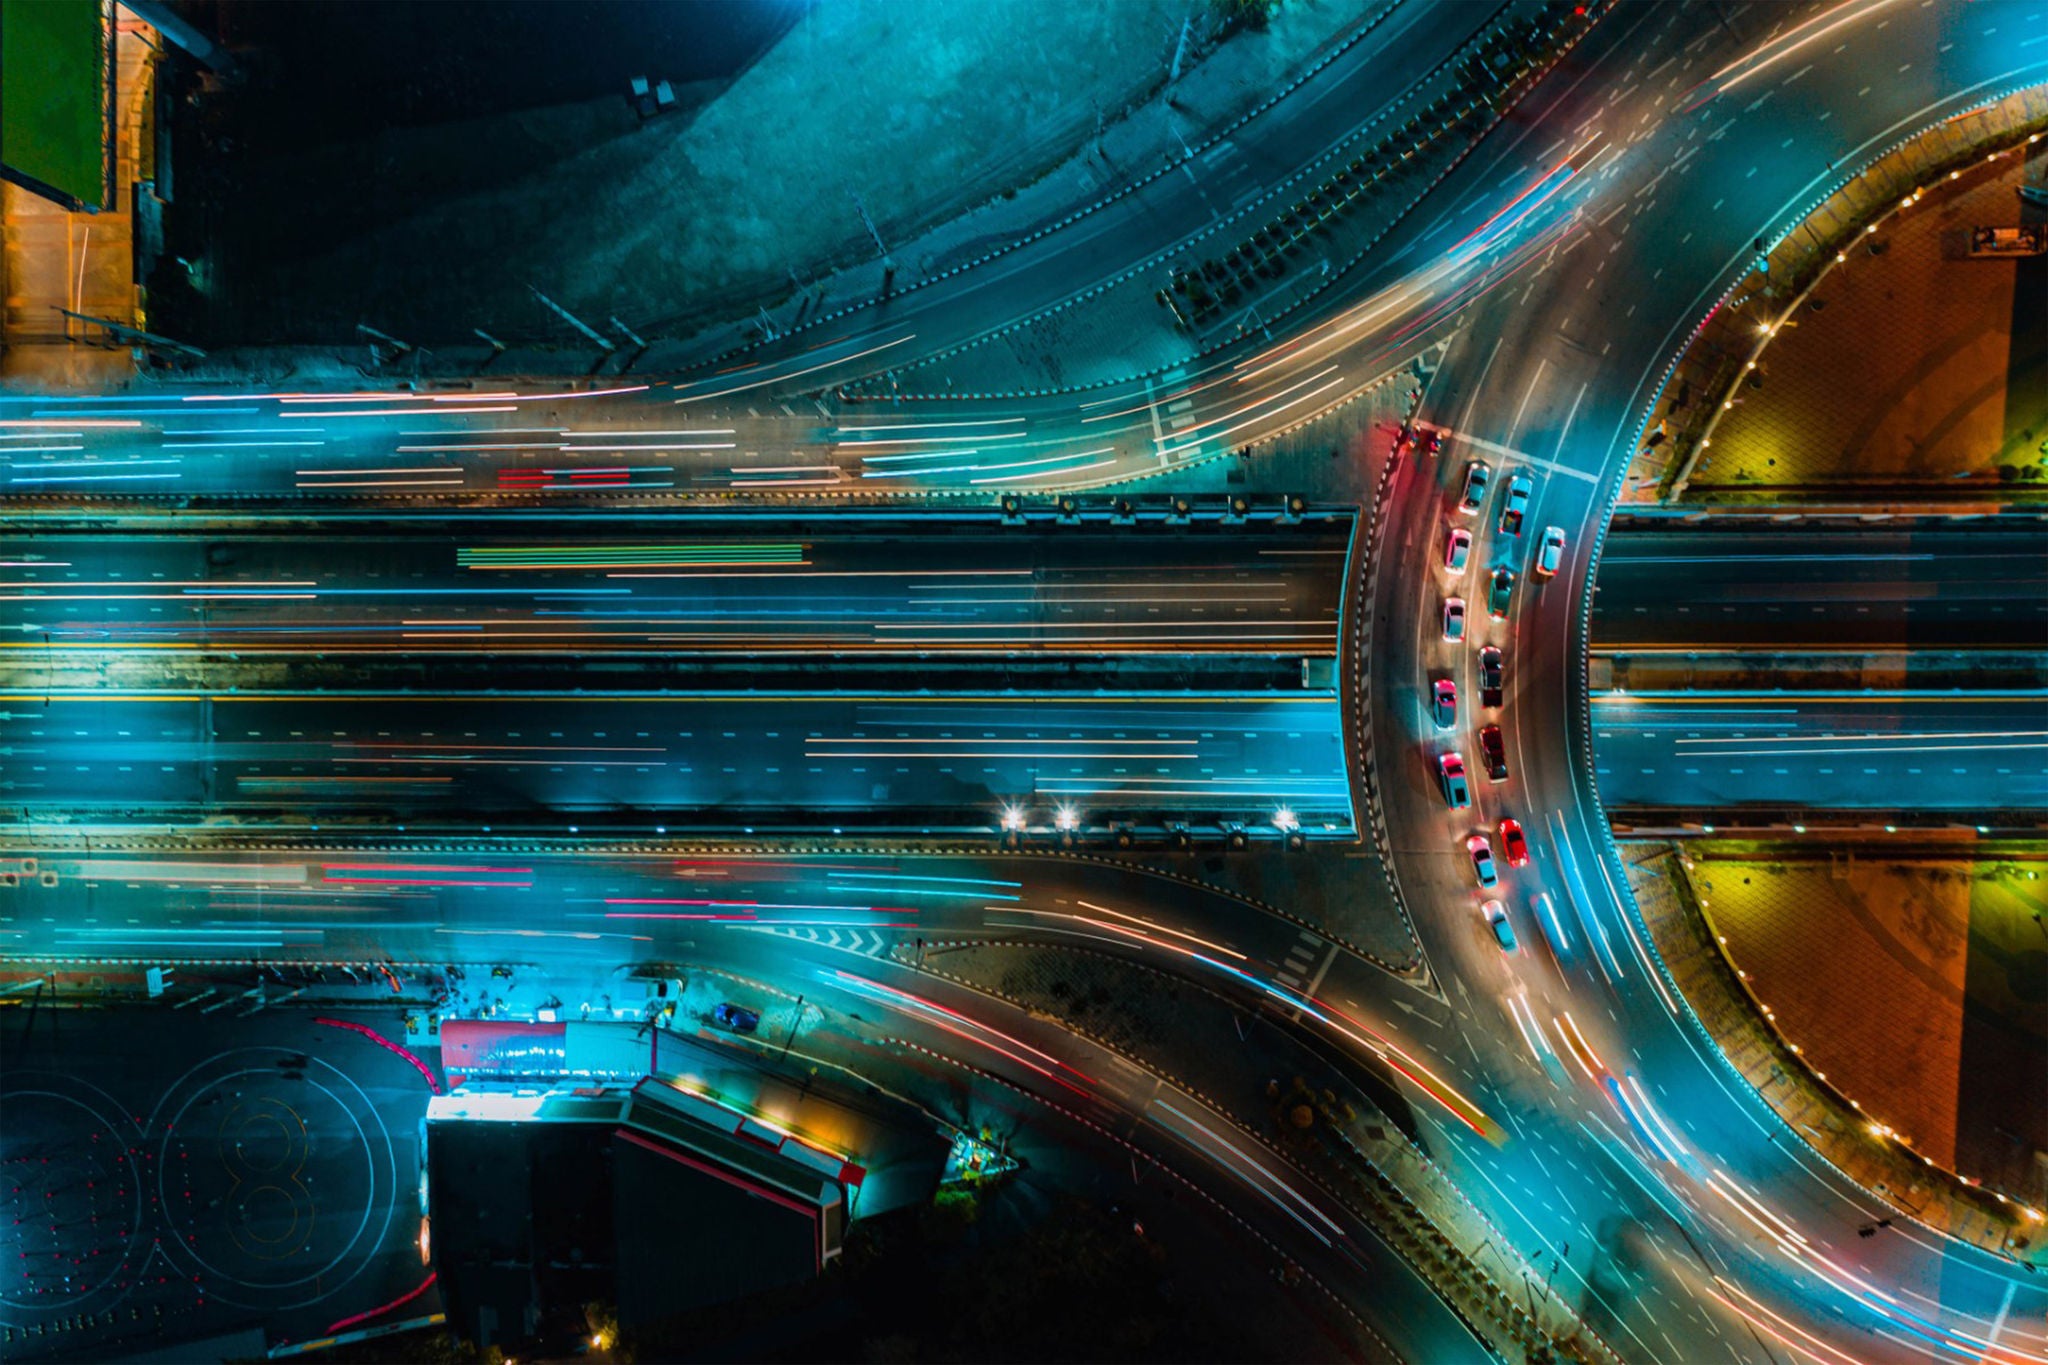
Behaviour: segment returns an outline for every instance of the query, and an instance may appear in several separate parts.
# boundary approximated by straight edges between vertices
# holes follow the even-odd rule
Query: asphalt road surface
[[[2009,524],[1994,520],[1870,524],[1844,528],[1792,522],[1643,529],[1639,523],[1609,535],[1602,552],[1591,623],[1594,648],[1708,649],[1734,647],[1793,651],[1801,646],[1897,650],[1947,648],[2048,649],[2048,553],[2042,525],[2031,517]]]
[[[782,694],[432,697],[401,693],[277,698],[245,694],[1,698],[0,744],[9,762],[1,793],[27,818],[206,819],[209,814],[391,812],[471,829],[475,817],[627,814],[644,826],[827,828],[844,824],[992,831],[1010,807],[1032,826],[1052,826],[1067,809],[1080,830],[1102,831],[1106,819],[1239,821],[1271,832],[1283,808],[1310,834],[1352,830],[1339,703],[1334,694],[1223,697]]]
[[[378,534],[40,536],[0,541],[0,642],[17,653],[211,649],[250,653],[549,652],[1086,653],[1334,654],[1350,527],[1348,516],[1280,530],[1204,527],[978,529],[937,515],[888,523],[814,524],[801,532],[748,534],[731,526],[641,526],[624,535],[557,523],[536,538]]]
[[[691,490],[796,498],[820,489],[1000,492],[1085,486],[1187,468],[1310,420],[1355,396],[1430,341],[1450,343],[1428,379],[1421,416],[1450,433],[1441,461],[1405,463],[1388,492],[1370,650],[1373,783],[1401,896],[1430,968],[1426,985],[1396,978],[1327,942],[1304,978],[1267,945],[1307,931],[1244,906],[1260,930],[1234,929],[1237,978],[1189,956],[1210,917],[1182,887],[1105,894],[1084,865],[1043,861],[1053,900],[997,904],[1070,915],[1083,895],[1126,916],[1173,918],[1127,950],[1256,998],[1296,983],[1337,1008],[1325,1037],[1364,1056],[1399,1061],[1428,1145],[1517,1252],[1541,1260],[1528,1294],[1560,1295],[1630,1361],[2040,1359],[2048,1294],[2007,1249],[1962,1245],[1901,1216],[1883,1237],[1857,1234],[1896,1210],[1828,1165],[1728,1067],[1654,965],[1595,791],[1598,713],[1584,683],[1588,607],[1604,522],[1675,348],[1751,269],[1757,240],[1790,230],[1828,190],[1902,138],[2048,73],[2037,0],[1913,6],[1856,0],[1849,6],[1620,6],[1357,278],[1270,340],[1259,336],[1206,369],[1074,395],[852,411],[815,393],[933,353],[1098,281],[1134,244],[1057,242],[1062,289],[990,304],[1019,274],[1005,269],[917,299],[918,318],[883,307],[684,390],[600,394],[190,395],[113,400],[9,400],[8,489],[23,520],[138,493],[160,503],[265,494],[292,505],[480,493],[505,501],[666,499]],[[59,936],[138,957],[152,927],[175,949],[239,933],[282,934],[272,893],[214,897],[220,873],[127,858],[103,877],[0,925],[24,953]],[[1453,586],[1437,565],[1467,459],[1530,472],[1529,527],[1562,526],[1570,545],[1556,580],[1520,583],[1502,622],[1478,612],[1465,645],[1441,641],[1442,598],[1502,564],[1526,569],[1533,537],[1495,530],[1503,477],[1470,526],[1479,540],[1467,583]],[[1473,696],[1475,645],[1505,644],[1513,680],[1500,715],[1515,780],[1450,813],[1435,788],[1421,697],[1436,677]],[[1532,860],[1483,893],[1464,845],[1511,814],[1529,830]],[[517,919],[477,925],[494,944],[522,931],[625,953],[638,929]],[[386,877],[513,883],[527,863],[408,855]],[[658,879],[618,877],[594,858],[538,907],[609,916],[589,901]],[[1479,911],[1498,896],[1523,946],[1503,954]],[[413,900],[414,918],[375,933],[441,935],[448,920]],[[1089,912],[1092,923],[1054,927],[1114,940],[1122,920]],[[1552,950],[1531,898],[1551,894],[1561,948]],[[1074,1034],[1048,1027],[1033,1039],[1078,1049]],[[319,763],[290,730],[265,737]],[[997,878],[994,857],[953,875]],[[1150,1114],[1124,1092],[1109,1109]],[[312,911],[291,930],[328,933]],[[215,742],[193,724],[186,746]]]
[[[2048,809],[2048,703],[2036,692],[2006,699],[1938,694],[1775,695],[1602,693],[1592,699],[1597,783],[1603,803],[1610,808],[1674,807],[1703,810],[1764,806],[1807,810],[2000,811]]]

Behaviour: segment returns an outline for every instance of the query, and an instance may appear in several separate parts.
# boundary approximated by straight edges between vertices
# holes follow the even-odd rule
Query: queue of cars
[[[1498,824],[1498,862],[1495,839],[1487,833],[1472,833],[1464,845],[1478,887],[1492,892],[1500,884],[1500,860],[1513,869],[1527,866],[1530,856],[1527,838],[1518,820],[1507,816]],[[1508,473],[1496,527],[1510,548],[1520,540],[1535,490],[1531,473],[1518,469]],[[1480,710],[1498,710],[1504,702],[1505,658],[1501,645],[1483,644],[1478,655],[1478,703]],[[1449,808],[1462,811],[1473,803],[1464,754],[1451,749],[1437,756],[1437,775],[1441,792]],[[1485,461],[1471,460],[1466,466],[1456,505],[1458,515],[1476,515],[1486,504],[1495,474]],[[1505,622],[1511,615],[1518,575],[1513,563],[1502,563],[1487,574],[1486,605],[1490,618]],[[1492,783],[1508,780],[1509,773],[1502,727],[1496,722],[1477,729],[1479,763]],[[1454,582],[1468,573],[1475,534],[1465,526],[1451,525],[1444,538],[1440,566]],[[1546,526],[1528,568],[1539,581],[1558,575],[1568,543],[1563,528]],[[1452,678],[1439,678],[1431,682],[1431,719],[1436,729],[1454,730],[1458,722],[1458,685]],[[1514,929],[1503,900],[1489,897],[1481,905],[1482,918],[1502,952],[1518,951]],[[1445,596],[1441,626],[1446,643],[1463,644],[1467,633],[1467,604],[1463,596]],[[1539,893],[1538,901],[1547,906],[1547,894]]]

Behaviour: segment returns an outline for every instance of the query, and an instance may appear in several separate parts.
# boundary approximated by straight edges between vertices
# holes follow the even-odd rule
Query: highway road
[[[90,654],[141,649],[330,654],[700,652],[840,654],[1183,653],[1332,656],[1352,521],[1347,515],[1289,528],[1165,527],[988,529],[935,516],[747,534],[728,523],[680,528],[656,523],[594,535],[588,527],[557,523],[516,539],[493,527],[464,538],[392,529],[339,533],[54,535],[0,540],[0,643],[16,651]]]
[[[1794,810],[2003,811],[2048,809],[2048,697],[2036,692],[2012,696],[1862,693],[1796,697],[1717,693],[1650,694],[1596,693],[1591,700],[1596,782],[1606,807],[1708,810],[1763,806]]]
[[[2048,51],[2013,37],[2039,31],[2038,0],[1992,0],[1965,8],[1855,0],[1824,15],[1817,7],[1625,6],[1443,187],[1428,213],[1342,302],[1312,311],[1291,334],[1170,383],[1116,386],[1075,399],[905,406],[850,416],[802,390],[872,373],[975,332],[878,318],[816,346],[809,368],[775,360],[672,395],[242,395],[9,403],[9,492],[25,519],[120,491],[171,501],[262,494],[307,504],[484,494],[509,504],[741,489],[759,497],[839,490],[966,489],[986,496],[1180,469],[1316,417],[1434,338],[1451,344],[1427,385],[1422,417],[1450,432],[1443,458],[1405,462],[1385,506],[1379,600],[1365,605],[1375,788],[1410,920],[1430,966],[1426,987],[1391,977],[1329,943],[1312,954],[1333,1043],[1361,1057],[1412,1062],[1398,1080],[1427,1145],[1518,1253],[1541,1262],[1542,1292],[1565,1298],[1630,1361],[2038,1360],[2048,1293],[2001,1250],[1944,1239],[1855,1185],[1808,1147],[1724,1062],[1651,959],[1594,787],[1599,713],[1587,691],[1588,609],[1599,536],[1672,351],[1750,264],[1754,239],[1790,229],[1809,204],[1898,138],[2048,71]],[[75,899],[8,914],[17,952],[236,954],[288,933],[330,932],[317,909],[279,928],[278,900],[242,880],[144,858],[106,869],[96,891],[59,872],[54,890]],[[1503,476],[1477,516],[1454,510],[1464,463],[1473,458],[1532,476],[1531,530],[1560,524],[1570,534],[1559,578],[1519,585],[1504,621],[1475,610],[1471,639],[1441,641],[1441,600],[1502,563],[1526,569],[1532,538],[1495,529]],[[1422,704],[1440,676],[1475,698],[1474,654],[1486,642],[1506,649],[1511,685],[1497,719],[1519,778],[1453,813],[1431,776],[1435,753],[1471,743],[1471,711],[1450,735],[1429,727]],[[1129,950],[1247,993],[1287,988],[1270,938],[1308,932],[1265,915],[1250,981],[1191,958],[1186,934],[1209,926],[1197,897],[1153,887],[1095,903],[1140,918],[1172,916]],[[1512,814],[1530,831],[1528,867],[1506,870],[1498,895],[1522,946],[1505,955],[1487,932],[1465,842]],[[512,884],[529,864],[409,855],[377,860],[409,897],[439,879]],[[518,914],[481,923],[487,938],[642,933]],[[1446,525],[1478,537],[1474,568],[1449,583],[1439,566]],[[1079,862],[1044,865],[1047,896],[1077,901],[1095,872]],[[1092,913],[1055,931],[1130,938],[1131,924]],[[412,928],[438,936],[458,911],[414,900]],[[641,880],[577,872],[575,885],[624,891]],[[1554,953],[1531,897],[1552,895]],[[1364,502],[1373,470],[1340,469]],[[960,875],[993,878],[1002,864],[969,859]],[[1856,1235],[1882,1215],[1898,1224],[1883,1237]],[[405,925],[364,919],[397,945]],[[1071,282],[1100,278],[1074,253]],[[9,701],[16,713],[44,706],[41,696]],[[1251,959],[1252,929],[1228,940]]]
[[[2042,525],[2033,518],[1867,523],[1845,527],[1798,521],[1766,523],[1724,515],[1701,524],[1654,526],[1637,517],[1608,535],[1601,557],[1590,633],[1596,650],[1746,647],[1784,651],[1806,646],[1837,649],[2048,648],[2048,561]]]
[[[1334,693],[1230,696],[688,693],[496,696],[332,692],[306,696],[148,694],[0,697],[0,749],[9,764],[0,793],[19,818],[188,820],[385,813],[469,832],[482,819],[549,822],[602,815],[652,828],[825,830],[839,824],[992,833],[1011,809],[1031,828],[1052,828],[1067,811],[1077,832],[1104,833],[1110,820],[1244,823],[1273,838],[1283,810],[1309,835],[1348,834],[1353,828],[1338,700]]]

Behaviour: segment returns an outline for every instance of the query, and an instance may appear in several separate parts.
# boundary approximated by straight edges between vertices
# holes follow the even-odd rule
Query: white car
[[[1444,568],[1454,576],[1462,576],[1466,570],[1472,545],[1472,536],[1470,531],[1463,528],[1453,528],[1449,531],[1444,553]]]
[[[1483,835],[1474,835],[1466,840],[1466,848],[1478,885],[1484,889],[1489,889],[1498,884],[1498,876],[1489,841]]]
[[[1534,567],[1534,572],[1541,577],[1553,576],[1559,569],[1566,546],[1566,536],[1563,528],[1554,525],[1546,527]]]
[[[1443,613],[1443,637],[1445,641],[1453,643],[1462,643],[1465,635],[1465,602],[1463,598],[1451,597],[1445,601]]]
[[[1510,477],[1507,493],[1499,521],[1499,530],[1505,535],[1520,535],[1533,489],[1533,481],[1527,473],[1518,472]]]
[[[1473,461],[1468,465],[1459,504],[1459,510],[1464,513],[1472,513],[1477,511],[1485,499],[1491,475],[1490,467],[1482,461]]]

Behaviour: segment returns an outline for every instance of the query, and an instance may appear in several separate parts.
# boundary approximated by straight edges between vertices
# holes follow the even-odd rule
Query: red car
[[[1529,861],[1528,847],[1522,828],[1516,820],[1509,818],[1502,821],[1499,831],[1506,862],[1512,867],[1524,867]]]

